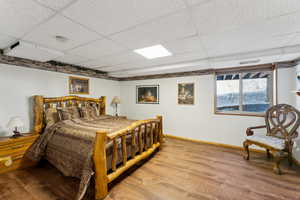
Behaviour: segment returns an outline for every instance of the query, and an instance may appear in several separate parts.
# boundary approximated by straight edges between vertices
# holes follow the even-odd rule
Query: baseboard
[[[188,138],[177,136],[172,135],[168,134],[163,134],[167,137],[176,139],[181,140],[193,142],[198,143],[214,145],[216,146],[228,148],[242,150],[244,150],[244,148],[240,146],[226,144],[220,143],[212,142],[201,140]],[[250,151],[260,153],[265,153],[265,151],[251,148],[249,148]]]
[[[229,148],[233,149],[244,150],[244,148],[240,146],[226,144],[220,143],[212,142],[201,140],[188,138],[177,136],[172,135],[168,134],[163,134],[167,137],[176,139],[185,141],[196,142],[194,143],[208,144],[217,146],[222,147]],[[265,151],[251,148],[249,148],[250,151],[260,153],[265,153]],[[300,167],[300,162],[293,157],[293,160],[296,165]]]

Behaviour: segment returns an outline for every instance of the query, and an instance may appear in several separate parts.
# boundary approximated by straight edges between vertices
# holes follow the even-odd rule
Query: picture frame
[[[159,104],[159,85],[137,85],[136,88],[136,103],[139,104]]]
[[[193,83],[178,83],[178,92],[177,101],[179,105],[194,105],[195,103],[195,84]]]
[[[91,81],[87,78],[78,77],[70,76],[69,79],[69,94],[74,94],[89,95],[90,93],[90,85],[89,81]]]

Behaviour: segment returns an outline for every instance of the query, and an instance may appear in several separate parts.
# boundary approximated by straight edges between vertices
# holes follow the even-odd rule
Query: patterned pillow
[[[49,126],[50,126],[58,122],[59,120],[60,122],[60,117],[58,112],[56,108],[49,108],[45,111],[45,115],[46,125]]]
[[[81,114],[82,117],[86,119],[92,119],[97,117],[98,115],[96,108],[92,106],[85,106],[80,108]]]
[[[62,108],[60,110],[62,120],[64,120],[75,119],[80,118],[80,114],[78,108],[73,106],[72,107],[68,107]]]

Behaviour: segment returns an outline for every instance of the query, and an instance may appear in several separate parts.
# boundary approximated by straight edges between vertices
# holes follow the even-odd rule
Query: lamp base
[[[22,136],[24,136],[18,131],[13,131],[14,135],[13,135],[9,138],[16,139],[14,138],[18,138]]]

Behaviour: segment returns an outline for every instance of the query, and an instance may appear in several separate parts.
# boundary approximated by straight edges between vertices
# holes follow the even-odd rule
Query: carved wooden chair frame
[[[272,153],[274,160],[274,165],[273,169],[276,174],[282,174],[279,166],[282,159],[287,156],[291,166],[293,161],[292,156],[292,152],[294,141],[293,141],[298,135],[297,130],[300,124],[300,113],[297,109],[292,106],[285,104],[279,104],[274,106],[273,106],[267,110],[265,118],[266,125],[253,127],[249,127],[246,131],[246,135],[250,136],[254,135],[253,129],[258,129],[267,128],[267,136],[280,138],[284,140],[284,149],[278,149],[263,143],[257,142],[250,140],[246,139],[243,144],[246,153],[243,157],[248,161],[250,157],[249,146],[252,145],[256,145],[265,148],[268,158],[270,158]],[[292,117],[288,120],[288,115]]]

